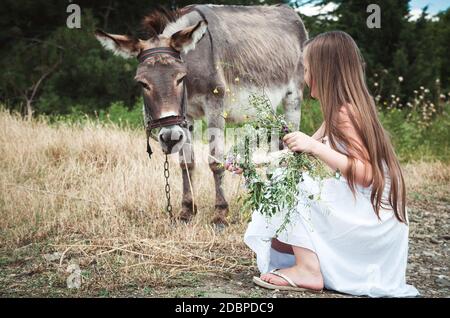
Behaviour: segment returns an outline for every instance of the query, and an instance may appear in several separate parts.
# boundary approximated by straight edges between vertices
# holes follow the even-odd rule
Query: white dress
[[[277,239],[286,244],[303,247],[315,252],[319,260],[325,288],[353,295],[366,295],[372,297],[407,297],[418,296],[419,292],[415,287],[406,284],[405,276],[408,251],[408,226],[398,221],[392,210],[380,209],[381,222],[376,215],[370,201],[371,187],[356,186],[356,201],[344,177],[315,180],[306,173],[303,180],[298,185],[298,204],[285,230],[278,234]],[[272,217],[263,216],[259,211],[253,211],[252,218],[244,236],[244,241],[256,254],[258,268],[262,274],[274,269],[292,267],[295,263],[294,255],[277,252],[271,246],[271,241],[282,224],[286,210],[282,210],[279,214]],[[383,197],[388,194],[389,179]]]

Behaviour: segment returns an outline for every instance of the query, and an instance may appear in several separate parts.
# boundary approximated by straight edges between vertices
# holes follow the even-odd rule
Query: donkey
[[[180,116],[180,104],[183,100],[184,87],[187,91],[186,119],[190,126],[195,119],[206,117],[210,156],[208,160],[215,182],[215,214],[212,222],[219,226],[227,226],[228,204],[222,189],[223,168],[216,159],[223,158],[225,121],[239,123],[255,113],[250,109],[246,110],[241,107],[251,94],[262,89],[274,108],[282,102],[286,122],[298,130],[300,121],[300,108],[304,83],[302,57],[303,46],[308,34],[301,19],[293,9],[284,4],[256,6],[222,5],[190,5],[174,11],[169,11],[163,8],[156,9],[143,18],[141,26],[143,31],[141,36],[134,36],[111,34],[97,30],[95,35],[104,47],[123,57],[136,57],[152,48],[161,48],[160,53],[145,59],[138,66],[135,79],[143,88],[145,122],[149,120],[159,120],[172,116]],[[183,192],[181,211],[178,216],[179,220],[189,221],[197,211],[197,207],[192,205],[192,194],[190,190],[189,181],[195,165],[194,154],[191,144],[192,136],[189,129],[185,129],[178,123],[163,126],[159,131],[158,141],[165,154],[179,152],[182,172]],[[182,58],[177,58],[172,52],[178,52]]]

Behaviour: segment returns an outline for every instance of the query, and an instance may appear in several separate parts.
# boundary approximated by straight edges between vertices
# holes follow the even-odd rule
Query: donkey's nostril
[[[180,145],[184,138],[182,130],[175,127],[175,128],[171,129],[163,128],[158,136],[160,141],[163,148],[166,153],[172,153],[172,149],[179,143]]]

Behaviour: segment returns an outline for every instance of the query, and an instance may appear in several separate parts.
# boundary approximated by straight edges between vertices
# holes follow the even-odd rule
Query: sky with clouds
[[[418,18],[421,14],[424,7],[428,5],[428,11],[429,15],[434,15],[440,11],[446,10],[450,5],[450,0],[411,0],[409,6],[410,4],[410,11],[411,19],[414,20]],[[321,13],[326,13],[335,9],[337,5],[330,3],[325,6],[320,7],[313,4],[304,5],[297,9],[300,13],[308,16],[315,15]]]
[[[413,20],[419,18],[422,13],[422,9],[426,6],[428,6],[427,12],[431,15],[435,15],[436,14],[440,11],[446,10],[450,5],[450,1],[448,0],[411,0],[410,3],[410,14]]]
[[[410,2],[410,6],[411,10],[416,9],[421,9],[427,5],[428,5],[428,12],[432,14],[435,14],[446,9],[450,6],[450,1],[448,0],[411,0]]]

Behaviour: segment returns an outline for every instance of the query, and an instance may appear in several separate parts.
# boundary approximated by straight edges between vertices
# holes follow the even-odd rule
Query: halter
[[[189,126],[186,119],[186,104],[187,100],[186,93],[186,84],[184,79],[183,81],[183,89],[181,105],[180,104],[181,111],[181,115],[174,115],[161,118],[155,119],[150,118],[147,123],[147,152],[151,160],[152,152],[149,141],[150,134],[153,129],[163,127],[174,125],[178,125],[185,128]],[[137,57],[139,63],[142,63],[149,58],[153,56],[163,54],[167,54],[179,60],[183,61],[179,52],[172,48],[168,47],[157,47],[141,51]],[[148,114],[149,106],[144,97],[144,106]]]

